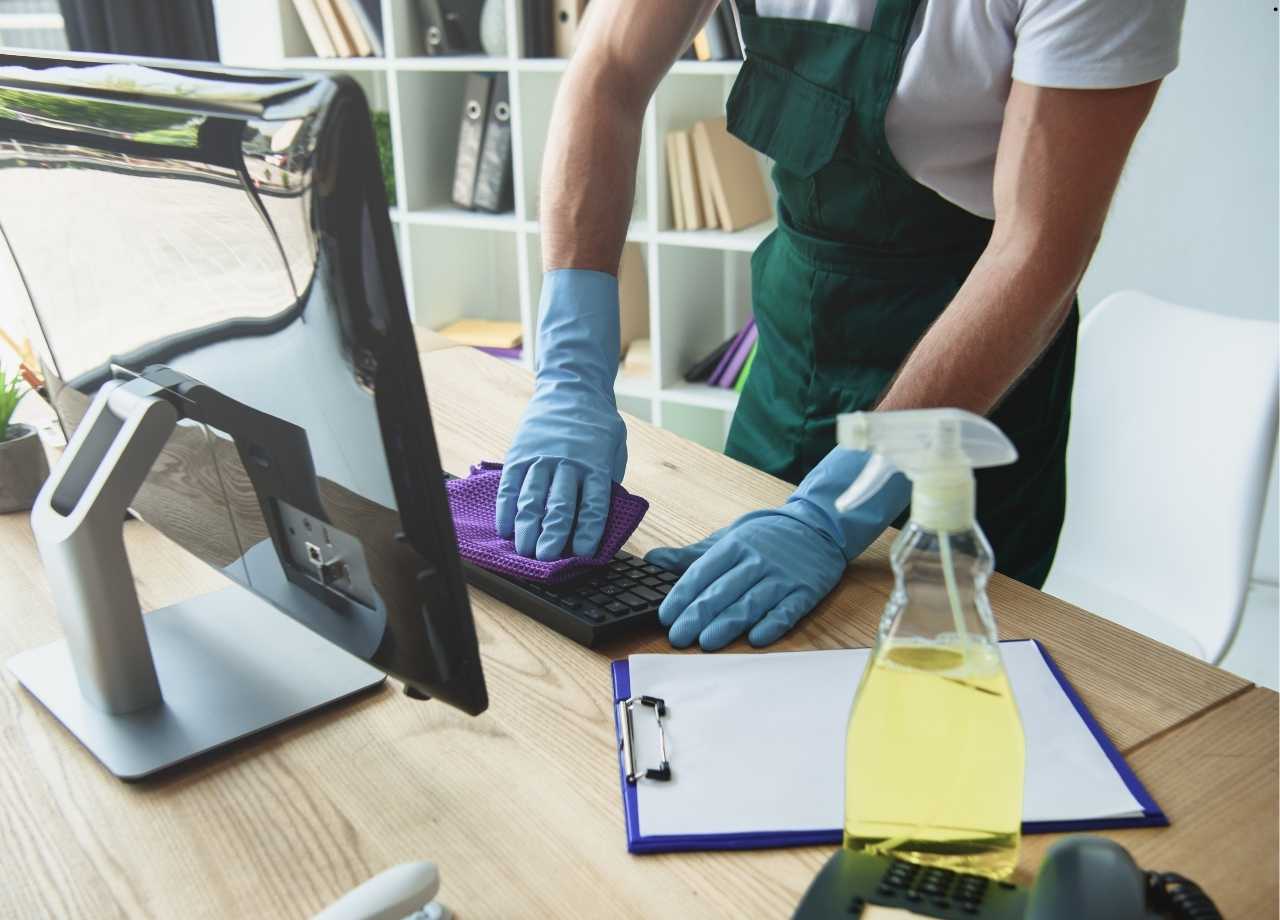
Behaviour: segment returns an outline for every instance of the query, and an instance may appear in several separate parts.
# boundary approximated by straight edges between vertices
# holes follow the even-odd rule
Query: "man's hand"
[[[858,477],[870,456],[864,452],[836,448],[805,479],[781,508],[752,512],[703,541],[688,547],[654,549],[645,558],[657,566],[684,573],[660,607],[659,618],[675,647],[685,647],[697,640],[704,651],[718,650],[745,634],[752,645],[765,646],[782,637],[838,583],[847,565],[870,545],[907,504],[910,484],[900,473],[893,476],[877,494],[845,515],[835,512],[835,499]]]
[[[995,225],[991,241],[951,304],[919,342],[877,408],[891,410],[953,406],[986,415],[1053,341],[1071,307],[1077,286],[1091,258],[1128,153],[1157,93],[1158,82],[1115,90],[1071,90],[1040,88],[1015,81],[1008,100],[994,174]]]

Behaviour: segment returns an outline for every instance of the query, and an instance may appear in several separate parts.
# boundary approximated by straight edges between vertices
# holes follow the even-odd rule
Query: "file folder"
[[[475,205],[476,184],[479,171],[481,153],[488,117],[494,77],[486,74],[470,74],[466,81],[452,192],[452,201],[462,208],[473,209]]]
[[[511,116],[508,77],[504,72],[494,78],[488,110],[487,124],[484,133],[476,179],[473,204],[475,208],[495,213],[501,213],[513,210]]]
[[[849,710],[869,649],[739,655],[639,655],[612,663],[613,693],[627,848],[631,853],[760,848],[839,843],[842,838],[845,734]],[[1028,742],[1022,831],[1029,834],[1115,828],[1167,826],[1168,820],[1039,642],[1026,640],[1000,643]]]

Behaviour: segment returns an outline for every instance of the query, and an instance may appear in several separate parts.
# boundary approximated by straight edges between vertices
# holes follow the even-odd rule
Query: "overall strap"
[[[875,10],[870,31],[890,40],[904,48],[919,8],[923,0],[876,0]]]

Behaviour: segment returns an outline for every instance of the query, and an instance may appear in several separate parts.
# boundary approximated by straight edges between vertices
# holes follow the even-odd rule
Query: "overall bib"
[[[736,459],[797,484],[835,445],[835,415],[872,408],[918,341],[954,297],[990,239],[993,223],[949,202],[908,175],[890,152],[884,117],[898,82],[911,28],[922,0],[878,0],[870,30],[818,22],[758,17],[754,0],[738,0],[747,57],[727,102],[729,132],[776,161],[772,176],[778,193],[778,227],[752,255],[753,307],[759,334],[758,352],[731,426],[726,452]],[[1054,342],[989,416],[1016,444],[1020,458],[1014,465],[977,471],[977,516],[995,551],[997,570],[1038,588],[1048,575],[1064,513],[1066,447],[1079,311],[1074,306]]]

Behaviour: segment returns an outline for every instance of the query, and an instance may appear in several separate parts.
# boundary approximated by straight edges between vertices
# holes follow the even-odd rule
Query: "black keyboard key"
[[[606,617],[604,612],[598,608],[591,606],[583,605],[575,612],[581,617],[593,623],[600,623],[604,621]]]
[[[632,593],[641,598],[654,604],[660,604],[664,596],[660,593],[644,586],[637,586],[632,589]]]
[[[673,584],[678,581],[680,576],[678,574],[670,572],[664,572],[659,575],[655,576],[665,583],[668,584]]]
[[[579,598],[572,595],[556,597],[555,601],[565,608],[572,610],[577,610],[582,608],[584,602]]]
[[[628,561],[635,559],[636,557],[629,553],[624,551],[620,551],[615,556],[615,560]]]
[[[664,570],[652,564],[644,564],[642,568],[645,573],[652,576],[657,576],[663,574]]]
[[[612,599],[612,598],[601,593],[594,593],[587,595],[586,600],[598,606],[605,607]]]
[[[624,588],[611,584],[600,586],[599,593],[606,596],[614,596],[623,592]]]
[[[618,601],[612,601],[606,605],[606,610],[615,615],[621,615],[629,612],[629,607],[625,604]]]
[[[617,600],[633,610],[639,610],[652,606],[652,603],[641,598],[632,593],[628,592],[617,596]]]

